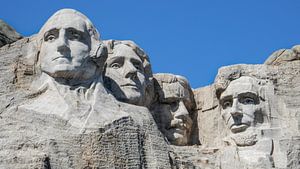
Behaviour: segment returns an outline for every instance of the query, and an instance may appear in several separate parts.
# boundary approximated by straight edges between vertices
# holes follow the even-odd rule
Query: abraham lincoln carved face
[[[226,124],[232,133],[238,133],[247,130],[247,128],[255,126],[257,123],[261,123],[263,121],[262,114],[262,105],[263,103],[259,94],[259,87],[257,83],[256,79],[249,77],[244,76],[232,81],[231,81],[227,88],[221,94],[219,99],[221,107],[221,114]]]

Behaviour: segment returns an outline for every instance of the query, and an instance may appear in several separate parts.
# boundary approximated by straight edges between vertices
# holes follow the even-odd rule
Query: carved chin
[[[125,102],[137,105],[143,101],[143,96],[139,91],[134,88],[132,89],[126,89],[124,90],[123,88],[124,96],[120,96],[119,100],[121,100]]]
[[[140,99],[142,98],[142,94],[138,88],[134,87],[125,87],[127,88],[122,87],[122,89],[126,97],[126,98],[131,99]]]
[[[182,130],[177,128],[175,129],[176,128],[172,128],[170,129],[169,129],[165,131],[167,133],[165,133],[168,139],[172,144],[177,145],[184,146],[182,145],[187,145],[187,135],[186,130]]]
[[[179,145],[187,145],[187,137],[184,135],[180,133],[175,133],[173,134],[174,138],[174,144]]]
[[[68,76],[69,73],[70,75],[70,72],[74,72],[74,67],[69,64],[59,64],[61,65],[57,65],[50,67],[46,67],[42,69],[43,71],[53,77],[63,77]]]

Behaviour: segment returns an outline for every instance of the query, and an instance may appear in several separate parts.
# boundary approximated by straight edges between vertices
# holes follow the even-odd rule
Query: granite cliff
[[[126,40],[103,40],[99,38],[99,32],[87,17],[74,9],[61,9],[48,19],[38,34],[23,38],[4,22],[0,21],[0,83],[0,141],[0,168],[12,169],[21,168],[177,168],[247,169],[268,168],[285,169],[300,169],[300,66],[298,46],[274,52],[264,63],[255,65],[247,64],[232,65],[220,68],[213,84],[195,89],[191,88],[187,79],[181,76],[168,73],[152,73],[150,58],[142,48],[132,41]]]

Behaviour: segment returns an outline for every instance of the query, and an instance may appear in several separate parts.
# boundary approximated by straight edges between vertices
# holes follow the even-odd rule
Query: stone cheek
[[[0,129],[0,168],[208,168],[237,169],[243,168],[254,169],[284,168],[299,169],[299,137],[300,79],[299,44],[290,49],[276,51],[263,65],[234,65],[220,68],[213,84],[209,86],[192,90],[185,77],[166,73],[154,74],[155,90],[149,90],[153,77],[148,56],[133,41],[121,41],[111,40],[104,42],[99,39],[97,31],[87,17],[77,11],[70,9],[64,9],[59,11],[47,22],[38,35],[16,41],[20,36],[10,32],[13,41],[7,41],[7,33],[2,34],[5,27],[0,21],[0,45],[9,44],[0,48]],[[120,73],[116,71],[120,68]]]

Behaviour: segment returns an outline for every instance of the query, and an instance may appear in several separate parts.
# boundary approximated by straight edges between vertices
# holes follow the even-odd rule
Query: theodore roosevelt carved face
[[[181,76],[170,74],[155,74],[154,77],[157,81],[159,85],[158,91],[159,97],[159,103],[154,111],[154,116],[157,122],[159,127],[162,132],[172,144],[177,145],[186,145],[188,144],[192,126],[192,120],[190,116],[192,109],[194,105],[192,92],[187,80]]]
[[[256,79],[249,77],[243,76],[239,78],[230,82],[224,92],[222,92],[219,99],[221,107],[221,114],[226,124],[232,133],[238,133],[247,130],[247,128],[255,126],[258,123],[262,123],[263,120],[262,115],[262,101],[259,95],[259,87],[257,83]]]

